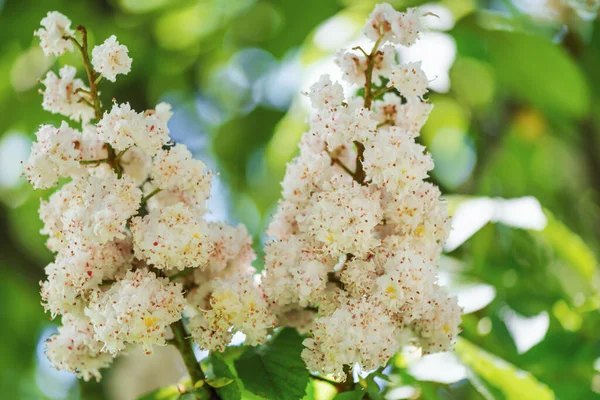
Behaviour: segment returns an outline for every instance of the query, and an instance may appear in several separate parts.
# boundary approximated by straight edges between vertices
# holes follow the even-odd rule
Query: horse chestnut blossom
[[[102,74],[102,76],[112,82],[116,82],[116,75],[121,74],[128,74],[131,69],[132,60],[129,56],[127,47],[118,43],[116,36],[112,35],[101,45],[95,47],[92,52],[92,64],[95,70]]]
[[[88,123],[94,116],[94,110],[84,102],[90,99],[85,93],[90,90],[81,79],[75,78],[76,74],[76,68],[66,65],[59,70],[59,77],[53,71],[49,71],[46,76],[41,82],[45,87],[45,91],[41,92],[44,96],[42,106],[47,111],[69,117],[75,121],[79,122]]]
[[[424,16],[417,8],[399,13],[387,4],[379,4],[370,16],[362,32],[375,43],[369,53],[360,47],[339,53],[336,60],[347,83],[363,86],[361,98],[345,93],[342,86],[325,75],[312,85],[308,94],[314,110],[309,129],[301,139],[299,156],[288,164],[282,187],[283,197],[268,229],[271,240],[266,247],[263,288],[280,324],[297,327],[308,334],[302,356],[310,370],[345,379],[349,370],[357,364],[365,371],[385,366],[389,359],[404,345],[420,346],[425,354],[449,350],[459,331],[461,311],[455,298],[448,296],[437,281],[437,262],[450,228],[447,208],[437,187],[425,180],[435,164],[418,140],[419,132],[433,106],[425,100],[428,81],[418,63],[397,64],[396,45],[410,46],[417,40]]]
[[[40,45],[45,55],[48,56],[52,55],[59,56],[63,54],[64,52],[73,50],[73,43],[64,37],[69,37],[74,35],[74,32],[71,28],[71,21],[64,15],[55,11],[51,11],[41,21],[42,28],[35,31],[34,34],[40,38]]]
[[[74,48],[80,51],[86,68],[87,83],[76,77],[76,68],[66,65],[57,74],[49,72],[44,80],[43,108],[71,119],[71,124],[63,121],[60,126],[41,125],[23,173],[35,188],[47,189],[63,183],[40,207],[40,217],[44,225],[41,233],[48,235],[47,246],[55,255],[55,260],[46,267],[47,278],[41,285],[42,304],[52,317],[61,316],[62,325],[48,341],[46,354],[56,368],[73,372],[84,379],[100,378],[100,369],[109,365],[115,355],[138,345],[149,354],[156,345],[176,344],[195,382],[202,373],[194,357],[189,336],[207,350],[223,350],[235,332],[244,332],[250,345],[261,343],[275,325],[276,319],[270,311],[251,264],[255,258],[250,236],[244,227],[205,220],[212,176],[201,160],[195,160],[185,145],[173,143],[169,136],[168,121],[172,114],[169,104],[161,103],[155,109],[137,112],[127,103],[114,103],[110,111],[104,111],[97,87],[102,77],[114,82],[116,75],[129,73],[131,64],[127,49],[112,36],[88,54],[87,31],[82,26],[76,29],[82,38],[76,38],[68,18],[57,12],[50,12],[36,33],[46,54],[59,55]],[[189,320],[188,335],[182,318],[185,311]]]

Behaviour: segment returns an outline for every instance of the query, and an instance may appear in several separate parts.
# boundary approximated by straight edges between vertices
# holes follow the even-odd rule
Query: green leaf
[[[193,387],[194,389],[198,389],[203,387],[205,382],[204,380],[199,380],[201,381],[196,382]]]
[[[280,331],[271,343],[251,349],[235,362],[237,372],[247,390],[255,394],[271,400],[298,400],[304,396],[309,380],[309,374],[301,357],[302,348],[302,337],[293,329],[286,328]]]
[[[340,393],[335,396],[333,400],[362,400],[364,396],[364,391],[361,389],[357,389],[350,392],[346,392]]]
[[[590,92],[582,72],[564,49],[540,37],[516,32],[488,32],[489,55],[496,70],[499,86],[512,92],[522,99],[550,113],[576,118],[581,117],[589,112],[590,104]]]
[[[587,281],[592,281],[597,273],[598,262],[594,254],[580,236],[570,230],[558,220],[547,210],[543,210],[547,220],[547,225],[540,235],[546,239],[555,251],[558,257],[569,264],[574,269]]]
[[[379,385],[375,381],[375,374],[370,374],[366,379],[367,383],[367,387],[366,390],[371,400],[383,400],[383,397],[381,393],[380,395],[380,389]]]
[[[231,361],[226,361],[223,354],[215,353],[209,357],[209,367],[206,372],[208,377],[213,381],[223,380],[225,379],[231,381],[227,384],[219,387],[213,385],[207,381],[208,384],[214,387],[220,398],[224,400],[241,400],[243,391],[242,383],[238,378],[234,370]]]
[[[455,349],[456,353],[461,359],[465,365],[469,367],[481,380],[493,386],[503,393],[507,400],[551,400],[555,398],[553,391],[545,385],[536,380],[536,378],[529,373],[520,369],[500,358],[485,351],[463,338],[458,339]],[[473,384],[477,389],[481,388],[481,381],[471,379]],[[486,399],[490,392],[481,393]]]
[[[222,388],[234,382],[234,379],[223,377],[221,377],[216,379],[210,380],[206,380],[207,384],[214,388]]]
[[[138,400],[174,400],[179,399],[181,393],[179,390],[177,385],[172,385],[166,387],[160,388],[138,398]]]

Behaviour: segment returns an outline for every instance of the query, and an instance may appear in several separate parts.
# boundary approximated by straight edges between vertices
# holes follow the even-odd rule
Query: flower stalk
[[[97,76],[92,65],[89,54],[88,46],[87,29],[80,25],[76,28],[82,34],[82,44],[73,36],[65,36],[64,39],[71,41],[79,51],[81,54],[90,89],[86,93],[90,95],[91,99],[90,105],[93,107],[96,120],[99,121],[102,119],[102,107],[98,91],[98,84],[102,78],[102,74]],[[119,163],[119,160],[115,151],[109,143],[106,143],[107,153],[108,153],[107,162],[113,169],[120,179],[122,175],[122,168]]]
[[[197,382],[206,379],[195,356],[192,346],[191,340],[187,336],[184,325],[181,319],[171,324],[171,329],[174,336],[171,343],[177,348],[183,360],[189,375],[190,375],[192,386],[196,384]]]

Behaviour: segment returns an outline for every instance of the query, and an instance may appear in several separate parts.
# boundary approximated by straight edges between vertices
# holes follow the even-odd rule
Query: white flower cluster
[[[268,231],[273,238],[266,248],[263,288],[280,324],[297,327],[309,333],[302,356],[311,370],[343,378],[345,369],[358,363],[365,371],[384,366],[392,355],[405,345],[419,345],[425,353],[448,350],[459,331],[461,312],[455,298],[449,297],[437,282],[437,262],[449,229],[449,217],[437,187],[425,181],[434,163],[416,139],[432,107],[423,97],[427,91],[427,80],[418,63],[398,64],[395,45],[410,46],[417,40],[423,15],[415,8],[401,14],[385,3],[375,7],[363,32],[375,43],[371,53],[361,49],[339,53],[338,63],[346,80],[364,87],[364,98],[346,97],[341,85],[324,75],[312,86],[308,94],[314,109],[309,131],[302,138],[299,156],[288,165],[283,184],[283,198]]]
[[[93,49],[91,63],[95,71],[89,77],[89,87],[76,77],[75,67],[64,66],[57,75],[50,71],[44,81],[43,108],[81,123],[81,131],[63,122],[59,128],[44,124],[39,130],[24,172],[35,188],[52,188],[62,179],[69,180],[40,205],[40,215],[45,227],[40,231],[48,236],[47,247],[56,254],[55,261],[46,267],[47,280],[40,284],[44,308],[54,317],[61,314],[63,326],[47,343],[47,355],[57,368],[75,372],[85,379],[100,378],[99,369],[108,365],[116,354],[138,344],[149,353],[154,345],[165,345],[172,334],[170,326],[181,319],[185,308],[189,311],[191,322],[189,329],[194,338],[202,347],[212,350],[225,348],[234,332],[245,332],[251,345],[261,342],[276,322],[257,283],[251,262],[255,259],[250,237],[245,229],[205,220],[212,176],[202,161],[195,160],[186,146],[172,143],[167,125],[172,114],[168,104],[159,104],[156,109],[138,113],[127,104],[114,104],[111,111],[102,114],[97,88],[99,74],[114,82],[115,75],[129,73],[131,62],[127,50],[113,35],[104,44]],[[45,27],[37,32],[46,53],[58,55],[71,48],[75,39],[68,17],[52,11],[41,23]]]

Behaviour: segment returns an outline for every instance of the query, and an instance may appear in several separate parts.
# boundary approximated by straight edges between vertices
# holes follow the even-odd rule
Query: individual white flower
[[[65,51],[73,51],[73,43],[64,37],[70,36],[70,37],[74,36],[74,31],[70,29],[71,21],[64,15],[56,11],[50,11],[41,21],[41,25],[44,26],[33,33],[40,38],[40,45],[46,56],[54,55],[58,56],[62,55]]]
[[[206,267],[210,274],[233,273],[244,273],[255,272],[250,263],[255,260],[256,256],[252,248],[252,238],[243,224],[234,227],[222,222],[210,222],[208,225],[207,234],[210,245],[210,253],[208,256],[208,263]],[[204,283],[198,280],[199,284]]]
[[[57,252],[67,244],[65,237],[64,229],[62,221],[62,217],[68,209],[70,200],[77,194],[77,187],[73,181],[64,185],[53,193],[47,201],[41,200],[39,211],[40,218],[43,223],[43,227],[40,231],[41,234],[48,235],[46,243],[47,248],[53,252]]]
[[[159,278],[154,273],[144,269],[127,272],[124,278],[116,282],[106,292],[96,291],[85,311],[85,315],[91,320],[95,334],[95,338],[104,344],[103,350],[115,354],[125,349],[127,344],[140,344],[148,354],[152,351],[152,345],[165,345],[168,326],[180,319],[184,304],[184,300],[181,284],[171,283],[168,278]]]
[[[182,203],[177,204],[154,211],[143,217],[136,217],[131,220],[130,227],[134,240],[134,249],[136,257],[159,269],[179,269],[203,267],[208,261],[211,250],[211,243],[207,236],[208,229],[207,224],[204,220],[198,218],[196,214],[188,207]]]
[[[169,130],[167,124],[173,114],[170,104],[162,102],[157,105],[154,110],[148,110],[144,113],[143,124],[145,125],[147,134],[152,147],[144,147],[150,153],[154,155],[165,144],[170,140],[169,135]]]
[[[241,276],[232,275],[226,279],[215,279],[212,283],[212,289],[208,297],[208,304],[204,304],[206,296],[203,292],[193,300],[199,305],[198,314],[191,319],[189,326],[192,337],[199,343],[202,348],[212,351],[223,351],[235,332],[243,332],[246,337],[245,342],[249,345],[256,345],[262,342],[267,336],[268,330],[275,327],[275,318],[270,312],[260,290],[256,286],[251,275]]]
[[[104,141],[110,144],[118,151],[127,149],[135,144],[135,139],[144,135],[145,128],[141,122],[141,116],[130,107],[129,103],[120,104],[114,103],[110,112],[105,112],[103,117],[98,123],[97,128],[99,138]]]
[[[323,151],[319,153],[304,153],[287,164],[285,176],[282,182],[282,193],[285,199],[295,199],[308,198],[312,192],[321,189],[323,183],[328,182],[339,167],[332,166],[331,158]],[[342,175],[345,172],[341,171]]]
[[[314,108],[318,110],[323,109],[327,109],[341,105],[344,100],[344,94],[342,86],[338,82],[333,83],[328,75],[322,75],[318,81],[311,86],[308,95]]]
[[[87,381],[94,377],[98,382],[101,376],[99,369],[108,367],[111,363],[113,359],[112,355],[102,352],[102,343],[94,338],[94,333],[90,322],[85,318],[68,314],[63,316],[62,321],[62,325],[58,329],[58,333],[50,337],[46,343],[46,355],[56,369],[74,373],[79,377]]]
[[[402,105],[402,99],[394,93],[388,93],[390,92],[384,94],[382,98],[374,101],[373,104],[373,115],[377,120],[380,125],[398,125],[402,123],[401,113]],[[416,100],[420,103],[419,99]]]
[[[450,297],[439,286],[429,301],[431,306],[419,321],[415,321],[412,327],[413,331],[418,335],[419,341],[423,349],[424,354],[447,351],[451,350],[452,346],[461,330],[460,327],[461,322],[462,308],[458,305],[456,297]]]
[[[302,342],[306,347],[302,352],[302,357],[310,370],[319,372],[325,375],[331,374],[338,378],[345,379],[343,366],[359,363],[364,370],[373,370],[380,366],[385,366],[387,362],[395,353],[399,346],[395,338],[398,329],[381,308],[365,299],[354,301],[349,301],[329,315],[320,317],[316,320],[310,337]]]
[[[94,160],[102,160],[108,158],[108,153],[106,143],[100,139],[96,126],[92,124],[84,124],[83,127],[81,140],[75,144],[79,146],[81,153],[81,159],[89,161]],[[88,168],[94,168],[99,165],[93,164],[87,164]]]
[[[192,198],[196,199],[195,205],[203,206],[210,194],[211,173],[209,171],[205,172],[205,164],[200,160],[194,159],[192,155],[185,145],[178,144],[166,150],[160,150],[153,160],[151,170],[151,176],[153,185],[161,189],[174,192],[188,192]]]
[[[392,6],[386,3],[376,4],[374,9],[371,13],[363,30],[363,32],[371,41],[377,41],[381,36],[385,39],[389,38],[393,34],[392,29],[392,22],[398,13]]]
[[[424,30],[422,19],[423,14],[416,8],[408,8],[406,12],[402,13],[397,13],[391,21],[391,28],[394,35],[393,42],[405,46],[412,46],[417,41],[420,32]]]
[[[365,82],[365,72],[367,67],[366,56],[343,50],[337,53],[335,61],[343,73],[343,77],[348,83],[362,86]]]
[[[300,208],[296,202],[285,200],[280,200],[275,213],[272,217],[266,230],[267,235],[271,237],[282,239],[298,233],[297,217],[301,214]]]
[[[352,147],[354,141],[362,141],[363,137],[376,129],[377,123],[369,109],[364,108],[362,99],[357,98],[349,101],[345,106],[335,107],[325,112],[321,112],[314,117],[311,126],[311,131],[317,131],[326,140],[328,150],[332,151],[341,147],[348,148]]]
[[[378,260],[370,255],[364,258],[354,257],[345,263],[340,274],[340,280],[344,285],[345,290],[354,296],[358,298],[372,294],[376,287],[376,280],[383,271],[383,266],[379,265]]]
[[[263,288],[267,297],[272,304],[281,307],[298,302],[298,294],[294,287],[293,272],[299,267],[302,249],[305,247],[303,242],[296,235],[277,241],[272,241],[267,243],[265,249]]]
[[[419,98],[414,96],[406,98],[406,101],[403,105],[400,97],[393,93],[386,93],[381,100],[376,100],[373,105],[375,116],[380,125],[397,126],[403,130],[408,131],[414,136],[418,136],[421,129],[427,120],[430,113],[433,108],[433,104],[424,101]]]
[[[76,72],[76,68],[65,64],[59,71],[59,76],[50,70],[41,82],[45,87],[43,93],[43,101],[42,105],[44,109],[53,113],[63,115],[75,121],[86,123],[94,118],[94,109],[88,104],[90,97],[80,90],[89,91],[81,79],[75,78]]]
[[[74,188],[75,195],[69,201],[68,208],[62,218],[62,223],[69,235],[77,237],[84,242],[92,241],[103,244],[114,238],[124,239],[127,220],[137,213],[141,198],[141,192],[131,177],[124,175],[119,179],[113,171],[104,176],[89,176],[75,180]]]
[[[368,178],[374,183],[384,187],[390,192],[398,192],[407,185],[420,181],[428,177],[428,171],[433,169],[433,161],[429,154],[423,152],[425,148],[416,142],[411,134],[402,131],[396,127],[388,127],[379,130],[368,142],[365,147],[363,166]]]
[[[166,126],[166,121],[155,116],[145,116],[136,112],[130,107],[129,103],[119,104],[115,103],[110,112],[104,114],[103,118],[99,122],[97,127],[99,138],[112,145],[115,150],[120,151],[125,150],[136,145],[151,156],[153,156],[170,140]]]
[[[82,169],[79,162],[80,158],[80,152],[77,148],[76,143],[81,139],[81,133],[69,127],[67,123],[63,121],[60,127],[56,128],[51,125],[42,125],[36,134],[37,142],[33,142],[31,153],[24,172],[25,175],[31,184],[37,189],[45,189],[55,185],[60,177],[74,176],[80,174]]]
[[[397,125],[404,129],[412,131],[416,135],[417,135],[427,120],[427,119],[433,108],[433,104],[426,102],[414,97],[408,97],[406,103],[401,106],[400,111],[400,120]]]
[[[437,258],[441,252],[443,244],[447,238],[450,231],[450,220],[446,203],[440,199],[441,193],[436,186],[428,182],[421,182],[408,186],[398,194],[385,196],[384,207],[384,216],[393,234],[400,236],[405,246],[416,249],[424,256],[431,259]]]
[[[115,82],[117,74],[126,74],[130,73],[132,60],[128,54],[128,49],[126,46],[119,44],[115,35],[111,35],[102,45],[95,46],[92,51],[92,64],[95,70],[100,73],[104,77],[110,81]]]
[[[305,241],[300,240],[296,235],[279,241],[269,242],[265,249],[265,263],[263,289],[270,302],[280,307],[292,304],[298,304],[302,306],[314,305],[318,303],[327,283],[328,273],[332,271],[335,264],[335,259],[322,255],[317,252],[311,253],[301,251],[307,247]]]
[[[78,242],[71,242],[57,256],[55,261],[47,266],[45,270],[48,277],[46,281],[41,284],[41,295],[46,311],[50,311],[53,318],[57,315],[66,313],[81,314],[86,301],[91,291],[98,288],[103,281],[114,279],[118,272],[124,271],[131,266],[133,256],[130,243],[124,242],[110,242],[104,245],[92,244],[85,245]]]
[[[149,176],[152,160],[150,156],[140,148],[134,145],[123,154],[120,160],[120,164],[123,170],[123,173],[126,174],[134,180],[137,186],[139,186],[146,182]]]
[[[383,307],[393,313],[400,319],[402,324],[406,325],[420,318],[429,307],[428,301],[437,286],[436,266],[415,252],[409,251],[399,251],[386,257],[383,267],[384,273],[376,279],[376,295],[381,301]]]
[[[399,91],[401,95],[407,98],[416,97],[421,97],[427,93],[428,80],[421,68],[421,61],[392,66],[392,71],[390,75],[390,83]]]
[[[314,193],[306,216],[298,221],[301,230],[321,242],[330,254],[336,256],[340,254],[350,253],[363,254],[368,252],[379,244],[373,233],[373,229],[381,222],[382,214],[380,195],[379,191],[371,191],[367,188],[353,182],[349,185],[333,185],[325,191]]]

